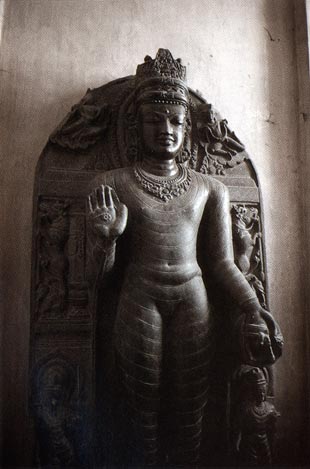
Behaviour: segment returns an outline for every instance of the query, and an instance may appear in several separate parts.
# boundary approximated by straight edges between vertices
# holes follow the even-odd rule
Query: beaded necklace
[[[177,175],[172,178],[162,177],[156,177],[152,176],[144,170],[142,168],[139,164],[136,164],[134,168],[134,174],[138,182],[142,187],[145,191],[155,196],[166,203],[176,197],[180,196],[188,190],[191,180],[191,176],[189,170],[182,165],[178,164],[178,171]]]

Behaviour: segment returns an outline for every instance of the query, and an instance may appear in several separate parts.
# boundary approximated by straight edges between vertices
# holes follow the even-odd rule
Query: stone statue
[[[229,197],[227,187],[212,177],[189,168],[184,147],[190,128],[190,96],[185,77],[186,71],[179,58],[175,61],[169,51],[160,49],[154,60],[147,56],[144,63],[138,67],[134,85],[134,116],[136,124],[137,145],[134,165],[101,173],[91,182],[91,192],[88,198],[87,219],[88,240],[87,249],[88,277],[94,295],[107,274],[113,269],[118,248],[123,240],[126,245],[127,260],[123,264],[124,278],[118,302],[113,339],[116,365],[126,407],[130,413],[137,448],[143,464],[196,464],[199,459],[203,414],[208,395],[210,348],[208,281],[209,277],[217,288],[234,306],[237,331],[237,346],[243,363],[256,366],[271,365],[281,355],[282,337],[278,326],[269,312],[262,308],[252,288],[234,262]],[[226,121],[217,122],[210,109],[209,118],[209,132],[218,143],[212,146],[214,154],[231,157],[244,146],[227,136]],[[197,245],[201,246],[201,260],[197,260]],[[97,315],[101,314],[101,304],[98,300]]]
[[[237,426],[235,448],[237,452],[239,464],[250,466],[263,466],[270,465],[272,461],[272,448],[275,431],[275,427],[277,419],[280,415],[276,410],[273,404],[267,401],[267,393],[268,385],[264,370],[256,367],[246,366],[242,366],[238,372],[239,390],[240,393],[238,401],[238,419],[236,419]]]
[[[30,403],[36,430],[38,464],[80,467],[157,464],[161,466],[176,464],[214,466],[231,464],[231,454],[236,454],[236,463],[255,464],[271,460],[274,421],[272,365],[281,354],[283,339],[277,324],[268,310],[264,229],[257,175],[245,148],[223,117],[200,95],[187,87],[185,67],[166,50],[160,48],[155,59],[147,56],[135,76],[126,76],[91,90],[75,105],[52,134],[40,157],[35,178],[31,310],[30,379]],[[257,399],[263,386],[265,399]],[[262,373],[269,376],[262,386]]]

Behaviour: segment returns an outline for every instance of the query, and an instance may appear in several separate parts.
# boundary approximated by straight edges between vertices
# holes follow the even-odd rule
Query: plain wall
[[[257,169],[263,195],[271,310],[280,323],[286,340],[284,356],[276,366],[276,405],[281,414],[278,426],[278,462],[298,465],[303,462],[306,423],[305,306],[308,295],[302,190],[304,163],[299,151],[299,109],[293,2],[289,0],[9,0],[4,2],[0,73],[1,129],[1,241],[2,253],[1,264],[2,360],[3,370],[2,393],[3,443],[5,460],[12,465],[30,465],[33,450],[31,428],[27,410],[27,396],[32,210],[32,194],[36,164],[40,153],[50,133],[69,110],[84,94],[88,87],[93,88],[120,77],[132,74],[147,54],[154,57],[159,47],[169,48],[175,57],[181,57],[188,70],[188,83],[194,90],[198,89],[228,120],[231,127],[245,144]]]

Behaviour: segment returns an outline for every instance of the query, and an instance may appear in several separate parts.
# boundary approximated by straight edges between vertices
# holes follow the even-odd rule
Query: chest
[[[207,200],[207,192],[194,183],[187,192],[166,202],[159,199],[148,193],[137,185],[128,192],[124,202],[127,206],[129,215],[129,221],[130,225],[135,226],[139,225],[142,226],[154,227],[154,231],[159,225],[163,231],[165,227],[173,227],[182,231],[182,227],[192,227],[193,230],[200,225],[203,213]]]

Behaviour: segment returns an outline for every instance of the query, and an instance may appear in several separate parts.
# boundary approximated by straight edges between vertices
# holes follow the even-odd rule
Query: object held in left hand
[[[237,323],[237,327],[239,338],[240,351],[242,360],[244,363],[255,366],[266,366],[271,365],[282,355],[283,337],[278,325],[270,313],[262,308],[260,307],[253,311],[242,314]]]

